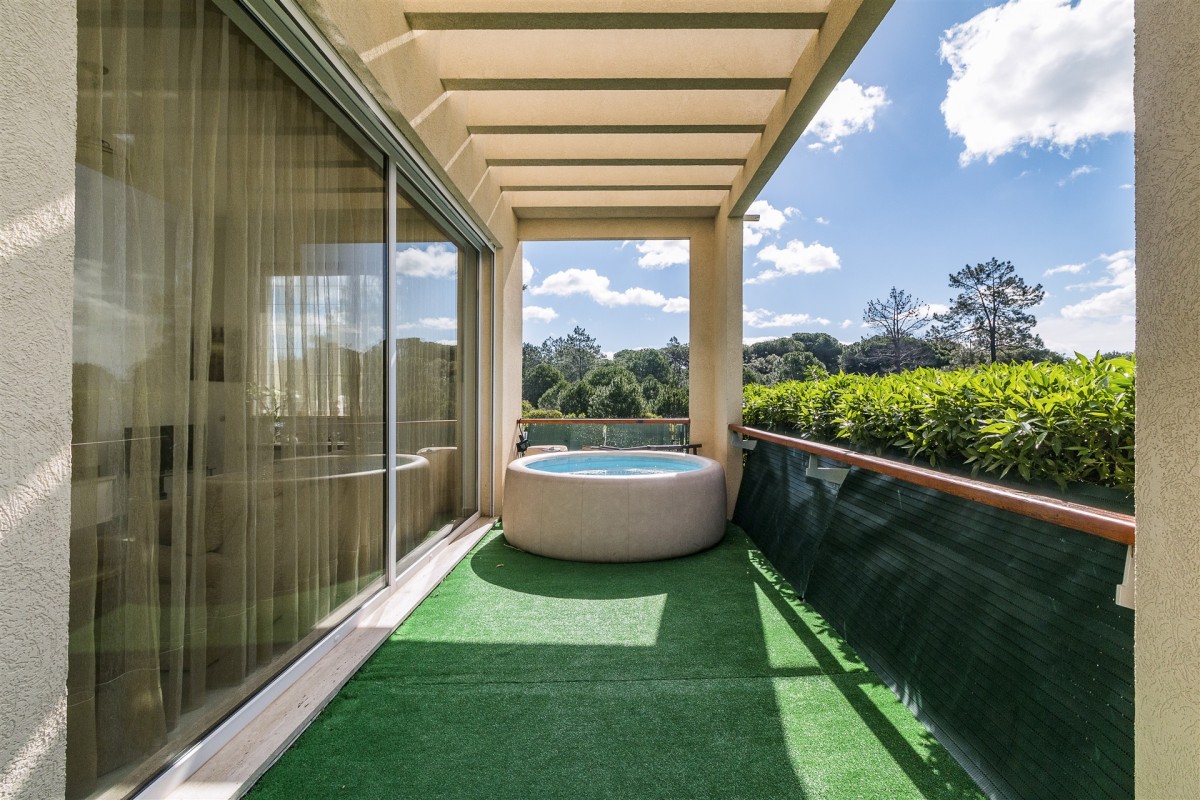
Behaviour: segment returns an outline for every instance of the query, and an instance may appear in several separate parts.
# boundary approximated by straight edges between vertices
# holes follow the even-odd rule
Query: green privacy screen
[[[805,599],[833,625],[946,745],[989,793],[1008,798],[1133,798],[1133,611],[1115,605],[1114,593],[1123,576],[1125,546],[854,468],[841,485],[806,476],[807,454],[760,440],[748,458],[734,518]]]
[[[688,442],[688,424],[652,424],[648,423],[626,424],[599,424],[588,422],[573,424],[540,423],[535,420],[527,424],[530,445],[564,445],[570,450],[578,450],[588,447],[601,446],[624,447],[639,447],[651,445],[682,445]]]

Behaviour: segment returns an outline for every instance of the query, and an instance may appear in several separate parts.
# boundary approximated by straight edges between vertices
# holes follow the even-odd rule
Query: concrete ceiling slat
[[[515,193],[513,204],[522,207],[594,207],[617,206],[624,207],[647,206],[688,206],[717,207],[724,201],[727,193],[723,190],[691,191],[673,189],[648,191],[588,191],[574,192],[536,191]]]
[[[498,135],[513,136],[551,134],[558,135],[614,134],[762,134],[765,130],[765,125],[753,124],[710,124],[646,125],[632,124],[578,125],[530,124],[528,125],[469,125],[467,129],[471,135]]]
[[[618,134],[614,135],[600,134],[563,136],[550,134],[511,136],[486,134],[472,136],[473,142],[488,159],[538,158],[543,159],[584,158],[670,158],[675,160],[693,158],[732,158],[743,159],[759,138],[759,134]]]
[[[442,78],[442,85],[446,92],[513,91],[571,92],[584,91],[650,91],[654,92],[677,91],[786,91],[790,84],[789,77],[752,78],[722,77],[680,78],[656,77],[637,77],[619,78],[605,77],[559,78],[528,77],[524,78]]]
[[[625,192],[692,191],[715,191],[726,192],[732,188],[730,185],[714,184],[646,184],[642,185],[636,184],[613,185],[599,184],[587,185],[500,185],[500,191],[516,193],[525,192],[593,192],[602,191]]]
[[[510,166],[490,167],[488,175],[499,185],[580,185],[603,184],[612,185],[627,184],[731,184],[737,176],[739,165],[657,165],[650,169],[644,166],[630,165],[585,166]]]
[[[409,11],[404,15],[412,30],[636,30],[640,29],[677,30],[719,29],[726,30],[751,29],[771,30],[786,29],[820,29],[825,22],[825,12],[666,12],[644,11],[614,12],[593,11],[585,12],[555,11],[486,11],[466,12]]]
[[[587,167],[620,166],[744,166],[746,159],[730,158],[575,158],[554,159],[532,158],[515,158],[513,159],[489,159],[487,163],[491,167],[521,166],[532,167],[582,166]]]
[[[424,31],[413,47],[425,53],[443,78],[520,78],[536,76],[564,78],[625,77],[700,78],[704,77],[777,78],[790,76],[797,55],[816,34],[815,30],[715,30],[681,31],[638,30],[538,31]]]
[[[403,9],[408,12],[465,12],[512,13],[537,12],[558,13],[567,12],[590,13],[602,12],[607,13],[650,12],[675,13],[749,13],[758,12],[825,13],[834,0],[403,0]],[[395,9],[397,0],[374,0]],[[352,5],[372,0],[342,0]]]
[[[513,211],[517,219],[558,219],[605,218],[715,218],[720,209],[719,206],[706,207],[692,206],[675,207],[655,205],[653,206],[608,206],[554,207],[550,208],[513,206]]]
[[[763,124],[784,93],[780,91],[608,91],[595,90],[568,92],[500,92],[466,92],[453,95],[467,120],[467,125],[525,124],[569,124],[573,125],[610,124],[632,125],[637,124]]]

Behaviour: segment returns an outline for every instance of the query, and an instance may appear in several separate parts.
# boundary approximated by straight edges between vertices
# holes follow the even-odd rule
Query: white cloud
[[[1070,274],[1077,274],[1086,268],[1086,263],[1080,263],[1078,264],[1067,264],[1048,269],[1044,272],[1044,276],[1048,276],[1065,273]]]
[[[812,274],[841,268],[840,257],[833,249],[818,242],[808,245],[798,240],[790,240],[783,249],[771,245],[759,251],[757,255],[758,260],[771,263],[774,267],[763,270],[757,275],[745,281],[746,284],[759,284],[781,277],[800,274]]]
[[[765,235],[778,233],[789,218],[799,214],[799,209],[788,207],[782,210],[774,208],[767,200],[755,200],[746,211],[747,215],[759,215],[758,221],[746,221],[743,225],[743,247],[755,246],[761,243]]]
[[[772,341],[779,338],[778,336],[769,336],[747,337],[743,339],[743,345],[750,345],[767,341]]]
[[[830,224],[829,220],[821,216],[817,216],[814,221],[821,225],[828,225]]]
[[[582,269],[573,268],[550,274],[540,285],[531,287],[530,292],[535,295],[569,296],[576,295],[587,295],[599,304],[610,307],[637,305],[660,307],[666,305],[667,299],[661,294],[652,290],[634,287],[618,292],[610,289],[610,280],[591,269]]]
[[[1040,319],[1036,330],[1050,348],[1068,353],[1078,351],[1087,354],[1114,350],[1123,351],[1132,350],[1134,346],[1136,253],[1130,249],[1100,256],[1099,260],[1105,263],[1106,275],[1098,280],[1070,288],[1100,290],[1080,302],[1064,306],[1057,315]]]
[[[1060,312],[1062,317],[1069,320],[1114,318],[1132,322],[1135,309],[1135,255],[1133,250],[1126,250],[1100,257],[1107,265],[1108,276],[1092,284],[1096,288],[1111,287],[1080,302],[1063,307]]]
[[[926,303],[920,308],[926,315],[942,314],[946,313],[950,310],[948,305],[939,303]]]
[[[849,319],[845,319],[839,324],[839,328],[844,330],[849,328],[853,325],[853,321]]]
[[[396,270],[402,275],[419,278],[452,278],[456,276],[458,267],[458,254],[456,249],[444,243],[435,243],[422,246],[409,247],[396,252]]]
[[[841,139],[864,130],[873,130],[876,112],[890,103],[882,86],[863,86],[850,79],[843,79],[836,86],[808,126],[804,135],[813,135],[819,140],[809,144],[809,149],[821,149],[828,146],[834,153],[842,148]]]
[[[433,317],[431,318],[421,318],[418,322],[418,326],[431,329],[440,330],[457,330],[457,319],[448,317]]]
[[[646,240],[637,243],[636,248],[639,254],[638,266],[649,269],[661,269],[676,265],[687,265],[689,261],[689,240]]]
[[[941,108],[949,132],[962,138],[965,146],[959,160],[964,166],[981,157],[991,161],[1021,146],[1070,148],[1089,139],[1133,131],[1133,0],[1009,0],[1005,5],[993,7],[946,31],[941,42],[941,57],[953,70]]]
[[[536,271],[531,262],[527,259],[522,259],[522,284],[527,286],[531,283]]]
[[[807,314],[779,314],[763,309],[751,310],[743,306],[743,325],[753,328],[790,327],[808,324],[815,324],[826,326],[830,324],[830,320],[825,318],[817,317]]]
[[[690,300],[686,297],[674,297],[668,299],[662,310],[666,313],[688,313],[690,310]]]
[[[1082,165],[1073,169],[1067,177],[1058,181],[1058,186],[1063,187],[1068,183],[1072,182],[1081,176],[1100,171],[1091,165]]]
[[[1130,183],[1120,184],[1119,188],[1123,189],[1130,190],[1134,188],[1134,184]]]
[[[543,322],[549,322],[555,319],[560,315],[552,308],[532,305],[523,307],[523,321],[528,322],[532,321]]]
[[[1089,356],[1097,352],[1120,351],[1133,351],[1135,338],[1134,322],[1130,320],[1105,321],[1081,319],[1071,320],[1059,316],[1038,321],[1036,332],[1050,349],[1069,354],[1077,351]]]

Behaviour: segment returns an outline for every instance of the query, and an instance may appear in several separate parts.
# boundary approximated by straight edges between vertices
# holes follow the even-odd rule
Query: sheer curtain
[[[70,652],[68,731],[68,795],[127,791],[268,677],[292,653],[345,613],[381,576],[384,529],[383,425],[384,183],[378,157],[369,155],[223,16],[203,1],[80,0],[80,18]]]

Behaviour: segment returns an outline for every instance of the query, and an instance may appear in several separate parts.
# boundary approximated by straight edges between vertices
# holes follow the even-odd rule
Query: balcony
[[[1093,537],[1052,520],[1029,524],[942,490],[911,490],[853,471],[839,486],[823,461],[759,446],[744,477],[726,422],[736,417],[741,318],[741,220],[755,197],[891,4],[890,0],[811,0],[779,13],[777,3],[656,0],[634,15],[625,3],[465,2],[346,3],[242,0],[194,5],[258,56],[221,62],[274,64],[285,75],[282,110],[305,95],[324,111],[263,141],[371,145],[369,169],[329,156],[328,197],[374,202],[381,221],[361,227],[382,247],[430,240],[417,223],[427,215],[471,252],[478,313],[462,314],[459,335],[479,367],[457,370],[475,467],[462,469],[481,514],[496,514],[519,405],[521,242],[570,239],[676,238],[691,242],[692,432],[743,491],[735,520],[761,556],[736,531],[711,554],[645,567],[646,585],[610,580],[596,599],[552,571],[520,584],[522,556],[480,530],[443,543],[417,576],[385,550],[381,590],[353,609],[355,628],[312,626],[314,649],[279,657],[301,698],[284,724],[279,713],[295,697],[273,683],[250,697],[218,695],[233,713],[163,757],[139,761],[140,776],[102,796],[167,795],[157,781],[210,781],[208,794],[181,787],[175,796],[232,796],[247,788],[378,648],[374,659],[254,792],[284,792],[281,776],[315,736],[337,744],[332,794],[651,794],[672,791],[746,796],[975,796],[950,760],[972,765],[974,783],[1011,796],[1130,797],[1133,793],[1133,613],[1112,600],[1132,595],[1132,536]],[[3,263],[14,277],[4,319],[14,344],[5,363],[3,527],[6,700],[0,794],[58,797],[82,748],[69,742],[77,686],[73,629],[77,609],[94,618],[92,581],[117,574],[78,566],[95,552],[67,552],[77,529],[122,524],[117,491],[132,471],[72,456],[73,423],[103,419],[116,432],[95,438],[121,458],[161,466],[155,439],[169,422],[182,444],[245,397],[232,372],[203,370],[208,347],[234,354],[232,321],[209,314],[243,284],[187,278],[238,263],[217,251],[206,261],[179,254],[176,277],[160,254],[141,260],[155,281],[115,279],[113,285],[177,288],[200,305],[161,304],[178,318],[170,353],[133,383],[170,389],[113,398],[99,369],[96,392],[80,391],[71,366],[91,345],[116,348],[157,327],[118,329],[97,315],[104,337],[84,336],[72,310],[84,242],[114,215],[80,191],[77,145],[98,162],[94,187],[117,188],[111,161],[144,146],[165,168],[124,172],[156,184],[137,203],[176,191],[183,201],[141,217],[152,225],[208,203],[209,215],[181,223],[209,232],[259,216],[214,214],[211,198],[243,200],[213,183],[194,193],[175,167],[228,152],[212,128],[243,137],[192,102],[193,119],[158,113],[78,113],[91,100],[134,109],[181,97],[145,75],[227,79],[232,90],[262,85],[150,38],[136,16],[76,13],[71,6],[31,15],[20,2],[2,12],[12,62],[3,86],[11,108],[34,109],[10,126]],[[1188,797],[1200,783],[1197,737],[1200,558],[1193,531],[1200,498],[1195,362],[1197,270],[1196,191],[1195,10],[1138,1],[1138,339],[1144,391],[1139,413],[1138,795]],[[208,561],[202,518],[181,503],[208,465],[179,455],[172,471],[142,470],[136,528],[149,553],[171,544],[181,586],[202,597],[207,587],[190,565]],[[148,634],[126,636],[151,664],[125,659],[151,697],[184,672],[194,686],[212,664],[159,669],[156,568],[127,604]],[[100,18],[121,28],[103,39],[155,68],[127,69],[97,58],[86,27]],[[338,456],[344,440],[316,427],[296,457]],[[261,228],[261,240],[298,253],[322,239]],[[160,746],[148,725],[103,734],[115,750],[141,736],[144,751]],[[729,566],[728,581],[698,570],[668,586],[665,572],[708,560]],[[297,274],[293,263],[265,258],[244,285]],[[441,586],[404,626],[382,612]],[[239,724],[261,754],[257,763],[228,752]],[[270,435],[231,417],[247,431],[245,453],[273,451]],[[373,434],[384,463],[407,447],[398,435]],[[148,252],[164,242],[160,234],[130,238],[128,253]],[[475,694],[432,711],[441,686]],[[545,609],[545,620],[519,628],[521,603]],[[834,547],[841,572],[821,570],[820,550]],[[153,412],[136,437],[125,408]],[[365,698],[366,685],[394,692],[392,706]],[[384,680],[373,671],[389,662],[413,670]],[[350,731],[336,715],[354,705],[361,728]],[[183,655],[181,615],[165,639]],[[246,320],[262,321],[268,304],[245,303]],[[248,119],[264,117],[250,101],[233,105]],[[444,586],[440,570],[471,553]],[[258,186],[249,196],[270,199],[286,193]],[[157,69],[151,54],[176,59],[173,69]],[[317,786],[290,784],[292,794],[314,795]]]
[[[1132,610],[1125,608],[1133,518],[739,426],[731,426],[749,455],[734,520],[719,546],[694,556],[648,564],[589,564],[541,558],[508,545],[499,527],[478,531],[470,553],[352,677],[321,715],[253,788],[250,797],[347,796],[499,797],[1124,797],[1132,795]]]

